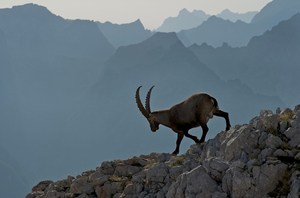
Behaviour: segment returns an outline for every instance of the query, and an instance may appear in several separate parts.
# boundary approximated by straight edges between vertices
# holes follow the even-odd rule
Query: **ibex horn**
[[[150,104],[150,99],[152,90],[154,87],[153,85],[149,90],[146,97],[145,108],[146,106],[146,110],[150,115],[151,111]]]
[[[147,118],[149,118],[149,112],[147,112],[147,111],[143,106],[141,100],[140,101],[139,91],[142,86],[141,86],[137,88],[135,98],[136,98],[136,102],[139,109],[143,115]]]

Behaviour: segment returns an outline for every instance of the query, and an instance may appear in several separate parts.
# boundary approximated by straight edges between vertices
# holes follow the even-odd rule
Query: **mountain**
[[[235,13],[227,9],[226,9],[224,10],[220,13],[216,15],[216,16],[226,20],[231,20],[229,21],[235,22],[239,20],[244,21],[242,22],[250,23],[255,15],[259,12],[255,11],[254,11],[243,13]]]
[[[29,45],[37,57],[52,58],[44,55],[49,51],[66,57],[73,56],[79,56],[78,58],[90,59],[96,62],[106,60],[114,51],[114,49],[97,27],[96,23],[89,21],[75,20],[73,21],[64,19],[51,13],[44,7],[32,4],[28,4],[21,6],[16,6],[11,9],[1,9],[0,16],[0,26],[6,39],[11,42],[8,42],[11,47],[15,47],[14,52],[16,54],[25,52],[24,56],[31,56],[32,52],[27,50]],[[80,48],[74,48],[80,45]],[[71,52],[70,48],[74,49]],[[54,51],[55,48],[58,51]]]
[[[194,45],[189,48],[197,55],[200,60],[206,64],[225,80],[234,79],[240,79],[258,93],[263,93],[267,95],[271,95],[280,96],[286,104],[292,105],[297,103],[300,97],[299,93],[294,91],[294,86],[297,82],[300,71],[298,66],[300,62],[299,56],[300,52],[300,31],[299,27],[300,21],[300,14],[297,14],[290,19],[280,23],[262,35],[253,38],[246,47],[238,48],[233,48],[227,45],[218,48],[214,48],[207,45]]]
[[[289,1],[281,0],[274,0],[269,3],[252,19],[252,23],[257,25],[260,26],[264,26],[264,28],[269,29],[276,25],[281,21],[289,19],[291,17],[296,14],[300,12],[300,2],[297,0],[287,0]]]
[[[255,30],[252,25],[241,21],[232,22],[215,16],[211,16],[208,20],[204,22],[198,27],[187,30],[180,31],[177,36],[183,41],[186,46],[188,46],[194,43],[200,44],[204,43],[208,43],[209,45],[216,46],[221,46],[225,42],[232,46],[238,46],[247,44],[249,38],[253,35],[255,35]]]
[[[182,9],[176,17],[170,17],[164,20],[162,24],[156,31],[161,32],[178,32],[182,30],[190,29],[198,26],[203,22],[208,19],[210,15],[209,15],[204,12],[200,10],[195,10],[191,12],[190,12],[186,9]]]
[[[30,184],[42,177],[52,175],[48,165],[54,161],[49,159],[49,155],[55,155],[53,149],[59,136],[57,132],[69,118],[87,89],[97,78],[101,70],[101,64],[116,51],[100,31],[96,23],[82,20],[66,20],[49,12],[45,7],[32,4],[27,4],[22,6],[16,6],[10,9],[0,9],[0,92],[1,98],[0,109],[0,128],[1,134],[0,145],[10,152],[13,158],[17,159],[19,164],[25,171],[25,176]],[[21,193],[17,188],[15,193]],[[59,166],[56,161],[54,166]]]
[[[165,197],[169,198],[196,197],[298,197],[300,184],[299,171],[300,152],[298,146],[300,142],[300,105],[292,109],[279,110],[275,113],[269,110],[264,110],[247,124],[234,126],[231,130],[218,133],[215,138],[209,140],[203,145],[192,145],[187,152],[179,156],[163,153],[155,153],[137,156],[124,160],[105,161],[95,169],[86,171],[76,177],[69,176],[68,178],[54,182],[50,180],[40,182],[32,188],[32,192],[28,194],[25,198],[46,197],[97,197],[101,198],[116,197]]]
[[[142,152],[157,151],[168,151],[174,149],[176,134],[167,128],[161,127],[158,135],[147,133],[150,129],[146,119],[140,113],[135,102],[135,92],[138,86],[143,85],[141,95],[143,99],[151,85],[156,85],[151,100],[152,110],[167,108],[183,100],[196,92],[208,92],[218,99],[220,108],[229,112],[233,123],[244,122],[256,114],[263,105],[273,109],[284,104],[277,98],[256,94],[250,89],[239,81],[223,81],[194,55],[190,50],[185,47],[174,33],[157,33],[148,39],[140,43],[118,48],[116,52],[105,64],[99,79],[86,94],[68,121],[58,133],[60,138],[56,143],[54,150],[56,154],[56,160],[63,161],[68,154],[67,164],[63,164],[58,168],[54,166],[55,161],[49,168],[61,174],[68,172],[77,172],[81,169],[97,165],[100,160],[117,158],[134,155]],[[225,128],[225,120],[216,118],[209,123],[208,137],[214,137],[215,132]],[[191,141],[184,141],[182,149],[187,148]],[[192,130],[196,134],[201,133],[201,128]]]
[[[179,37],[186,46],[191,46],[189,45],[196,44],[200,45],[206,43],[215,47],[220,47],[224,41],[233,47],[239,47],[247,45],[251,38],[255,36],[259,36],[276,25],[280,22],[287,19],[296,14],[300,11],[300,2],[297,0],[274,0],[268,4],[258,13],[254,17],[251,23],[247,23],[239,21],[233,22],[227,20],[223,20],[219,18],[213,16],[199,26],[186,30],[180,31],[178,34]]]
[[[150,30],[146,30],[140,20],[136,21],[131,23],[117,25],[119,24],[113,24],[109,22],[103,23],[98,22],[97,24],[101,31],[112,45],[116,48],[120,47],[121,46],[127,46],[127,45],[139,43],[148,38],[153,34]]]
[[[182,9],[176,17],[169,17],[163,21],[162,25],[158,28],[157,27],[156,31],[161,32],[179,32],[183,30],[186,30],[194,28],[201,25],[204,22],[211,16],[200,10],[195,10],[191,12],[190,12],[186,9]],[[252,19],[257,13],[257,12],[238,13],[234,13],[227,9],[216,15],[217,17],[234,22],[238,21],[238,20],[249,23]]]

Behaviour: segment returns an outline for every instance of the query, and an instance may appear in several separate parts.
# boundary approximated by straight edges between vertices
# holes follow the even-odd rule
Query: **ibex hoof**
[[[177,151],[175,151],[171,154],[175,156],[178,155],[179,152]]]
[[[205,144],[205,140],[201,140],[196,144]]]

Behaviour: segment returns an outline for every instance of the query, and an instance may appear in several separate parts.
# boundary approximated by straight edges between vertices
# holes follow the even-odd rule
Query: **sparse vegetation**
[[[279,121],[284,122],[288,122],[288,124],[293,117],[295,115],[293,111],[292,110],[288,111],[290,110],[287,110],[285,111],[279,115]]]
[[[184,162],[186,158],[185,156],[177,156],[173,163],[172,162],[171,166],[179,166],[183,165]]]
[[[271,134],[275,136],[279,136],[280,133],[279,130],[274,128],[275,127],[271,127],[269,128],[268,129],[267,127],[266,132]]]

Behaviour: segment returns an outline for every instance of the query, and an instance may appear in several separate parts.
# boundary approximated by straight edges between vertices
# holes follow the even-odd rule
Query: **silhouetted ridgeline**
[[[182,9],[176,17],[169,17],[163,21],[162,25],[156,29],[156,31],[161,32],[178,32],[182,30],[186,30],[194,28],[201,25],[202,23],[208,19],[211,15],[208,14],[201,10],[194,10],[190,12],[186,9]],[[239,14],[241,13],[234,13],[227,9],[225,9],[220,13],[215,16],[217,16],[223,19],[233,21],[231,22],[235,22],[238,20],[242,21],[247,22],[249,23],[252,19],[257,13],[258,12],[250,12]]]
[[[187,30],[183,30],[178,33],[178,35],[182,42],[187,46],[191,45],[195,43],[199,45],[206,43],[215,47],[219,47],[225,42],[234,47],[239,47],[247,45],[251,38],[255,36],[259,36],[276,25],[280,22],[288,19],[294,15],[300,12],[300,0],[274,0],[269,3],[258,13],[254,17],[252,21],[248,23],[241,21],[237,21],[233,22],[218,16],[212,16],[207,20],[200,25],[196,27]]]
[[[107,198],[136,197],[167,197],[171,198],[194,197],[216,197],[220,198],[233,197],[284,197],[295,198],[300,196],[300,169],[299,165],[300,159],[300,104],[293,109],[278,110],[274,113],[269,110],[264,110],[247,124],[236,126],[226,132],[222,131],[213,139],[208,140],[204,145],[193,145],[185,154],[178,156],[161,153],[154,153],[124,160],[105,161],[94,170],[86,171],[76,177],[70,176],[64,180],[56,181],[43,181],[33,187],[32,192],[25,198],[46,197],[91,197]]]
[[[300,96],[300,93],[294,91],[294,85],[298,83],[298,77],[300,73],[299,63],[300,61],[300,15],[299,13],[286,20],[281,22],[270,30],[264,33],[263,35],[252,38],[247,46],[239,48],[233,48],[225,44],[222,47],[214,48],[205,44],[201,45],[193,45],[189,48],[202,62],[210,67],[214,72],[225,80],[236,79],[240,79],[256,91],[268,95],[273,95],[280,96],[285,104],[296,105]]]

